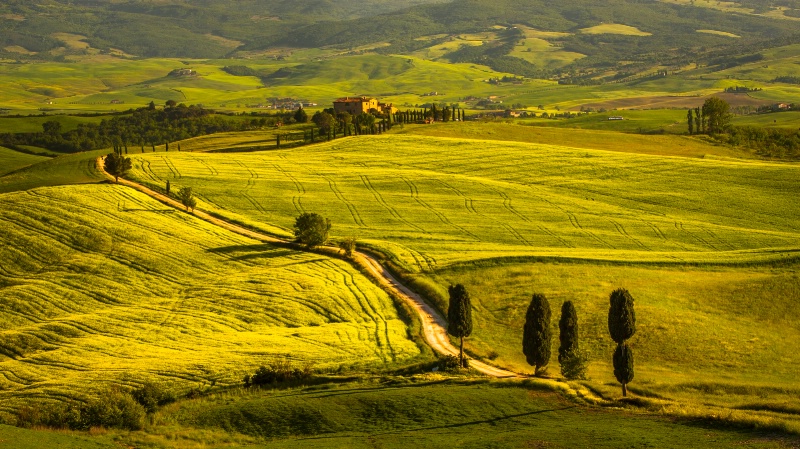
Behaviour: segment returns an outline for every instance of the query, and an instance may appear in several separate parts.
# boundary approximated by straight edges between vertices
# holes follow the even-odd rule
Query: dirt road
[[[446,322],[436,310],[423,301],[421,297],[402,284],[384,267],[373,256],[360,252],[354,252],[354,258],[355,262],[368,270],[379,283],[390,289],[416,311],[421,321],[425,339],[433,350],[441,354],[458,355],[458,349],[451,343],[446,331]],[[264,242],[279,243],[287,244],[291,242],[262,233],[251,230],[213,216],[196,208],[192,213],[196,217],[241,235]],[[186,209],[181,203],[174,199],[140,184],[120,178],[118,183],[135,189],[167,205],[183,210]],[[470,360],[470,366],[476,370],[486,375],[499,378],[521,377],[518,374],[489,365],[476,360]],[[113,182],[115,178],[104,171],[102,158],[98,158],[97,163],[98,170]],[[338,248],[324,247],[325,250],[338,252]]]

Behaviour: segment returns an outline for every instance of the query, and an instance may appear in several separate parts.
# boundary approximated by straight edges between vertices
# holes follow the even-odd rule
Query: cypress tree
[[[688,132],[691,136],[694,132],[694,127],[692,110],[690,109],[689,108],[687,115]]]
[[[165,151],[168,152],[169,150],[169,143],[167,142],[165,147]]]
[[[622,344],[636,333],[635,322],[634,300],[628,291],[624,289],[617,289],[610,295],[610,307],[608,317],[608,326],[611,337],[618,344]]]
[[[551,334],[550,327],[551,311],[548,300],[543,294],[534,294],[527,310],[526,315],[526,319],[523,331],[523,353],[525,354],[528,364],[535,367],[535,374],[540,375],[549,363],[551,352]]]
[[[171,185],[169,180],[167,180],[166,183],[166,187],[165,189],[167,197],[170,193]]]
[[[627,396],[627,384],[633,380],[634,376],[634,364],[633,353],[630,347],[626,343],[617,346],[613,356],[614,374],[616,378],[622,385],[623,397]]]
[[[622,392],[623,396],[627,396],[627,383],[633,380],[633,355],[631,350],[626,341],[634,335],[636,331],[635,323],[634,300],[628,291],[624,289],[617,289],[610,295],[610,305],[608,317],[608,326],[610,335],[617,345],[613,358],[615,376],[622,385]]]
[[[560,342],[558,358],[560,364],[563,364],[565,360],[578,350],[578,324],[576,311],[571,301],[567,301],[563,303],[561,310],[561,316],[559,322],[559,336]]]
[[[703,131],[701,127],[700,108],[695,108],[695,134],[702,134]]]
[[[470,297],[463,284],[448,287],[449,297],[450,297],[448,309],[448,328],[447,330],[449,334],[460,339],[459,354],[459,362],[462,367],[466,367],[463,352],[463,343],[464,337],[470,336],[472,331],[471,302]]]

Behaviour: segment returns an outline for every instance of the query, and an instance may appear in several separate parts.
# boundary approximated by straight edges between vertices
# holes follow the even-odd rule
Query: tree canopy
[[[719,134],[725,131],[729,125],[731,120],[730,105],[725,101],[717,97],[709,97],[704,103],[702,107],[702,113],[706,121],[706,131],[712,135]]]
[[[294,232],[295,236],[299,242],[310,248],[323,244],[328,240],[329,232],[331,228],[331,224],[330,220],[325,218],[318,214],[314,213],[303,213],[295,219]]]
[[[125,175],[132,167],[131,159],[112,152],[105,157],[104,166],[105,171],[115,177],[115,182],[118,182],[119,177]]]

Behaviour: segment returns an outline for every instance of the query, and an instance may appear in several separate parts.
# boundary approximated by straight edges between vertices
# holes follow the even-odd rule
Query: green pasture
[[[0,424],[0,448],[19,449],[39,449],[43,447],[65,449],[105,449],[112,448],[117,446],[111,442],[100,441],[87,435],[81,435],[67,434],[53,431],[35,430],[26,429]]]
[[[0,177],[18,169],[44,161],[48,160],[47,157],[32,155],[20,152],[3,147],[0,147]]]
[[[731,122],[733,125],[748,126],[768,127],[785,128],[800,129],[800,111],[787,111],[787,112],[752,115],[734,117]]]
[[[650,36],[653,34],[638,29],[638,28],[622,24],[606,23],[608,24],[602,24],[587,28],[581,29],[580,32],[584,34],[615,34],[633,36],[638,36],[643,37]]]
[[[543,144],[559,143],[558,145],[568,147],[665,156],[700,157],[713,156],[739,158],[752,157],[749,154],[737,149],[713,143],[700,136],[685,136],[669,134],[645,135],[612,131],[591,129],[587,127],[563,129],[567,126],[553,126],[563,123],[569,126],[575,119],[539,119],[537,120],[522,120],[454,123],[439,123],[423,126],[407,127],[397,133],[423,136],[479,140],[510,141]],[[541,124],[546,126],[528,126]],[[649,113],[642,113],[646,118]],[[586,118],[598,116],[593,114]]]
[[[36,163],[0,177],[0,193],[19,191],[40,187],[79,184],[95,183],[105,180],[104,176],[97,170],[96,161],[98,157],[109,153],[111,151],[97,150],[99,151],[85,152],[59,156]]]
[[[800,182],[798,165],[705,158],[663,157],[539,144],[410,136],[387,135],[341,139],[334,142],[288,150],[241,154],[155,153],[134,156],[133,179],[162,188],[167,179],[175,186],[191,186],[199,195],[203,207],[252,224],[264,223],[290,229],[297,214],[314,211],[332,219],[334,237],[354,236],[391,254],[398,262],[412,270],[430,270],[465,261],[502,257],[547,257],[575,259],[688,263],[745,263],[793,258],[798,246],[798,205],[793,196]]]
[[[105,185],[44,188],[0,195],[0,258],[3,262],[0,277],[0,328],[4,349],[0,361],[0,412],[10,413],[19,405],[42,400],[78,401],[109,384],[135,385],[149,378],[164,381],[179,390],[237,383],[258,366],[286,357],[299,366],[309,364],[325,370],[391,366],[419,355],[419,349],[408,337],[407,330],[388,295],[345,262],[323,256],[276,247],[239,236],[157,202],[129,188]]]
[[[544,389],[536,381],[475,381],[426,376],[414,380],[386,378],[281,391],[229,391],[171,405],[156,414],[153,424],[144,431],[124,434],[113,432],[96,437],[97,442],[115,441],[137,447],[176,448],[213,447],[297,448],[396,448],[419,447],[441,448],[462,447],[470,448],[589,447],[605,448],[636,447],[678,448],[694,445],[711,448],[737,447],[778,448],[793,444],[795,440],[759,431],[715,428],[714,423],[649,416],[633,410],[606,410],[583,406]]]
[[[734,410],[762,410],[761,418],[785,420],[800,431],[800,420],[790,413],[774,413],[781,405],[794,403],[800,391],[796,368],[800,362],[800,357],[794,349],[800,342],[800,315],[796,301],[800,294],[800,277],[795,264],[783,267],[705,268],[597,264],[520,263],[465,265],[435,272],[434,278],[438,284],[463,283],[470,292],[474,306],[475,331],[467,343],[476,356],[495,358],[495,363],[523,372],[533,372],[521,351],[521,337],[526,311],[532,293],[545,293],[554,316],[551,324],[554,337],[549,373],[560,376],[557,358],[559,313],[563,301],[572,300],[578,312],[581,344],[588,354],[590,385],[604,395],[615,398],[621,396],[613,375],[611,360],[615,344],[609,337],[607,328],[608,298],[612,290],[622,287],[627,288],[635,298],[637,333],[630,342],[635,354],[636,376],[630,387],[635,394],[675,401],[688,410],[701,404]]]
[[[49,121],[56,121],[62,125],[62,132],[73,130],[77,128],[79,124],[99,123],[103,120],[109,118],[104,116],[92,117],[81,117],[73,115],[49,115],[47,116],[34,116],[14,118],[8,117],[0,117],[0,133],[30,133],[43,131],[42,124]]]
[[[680,109],[664,109],[662,110],[618,110],[596,113],[592,113],[568,119],[542,119],[531,121],[530,124],[540,126],[548,126],[628,132],[644,133],[653,132],[663,132],[682,134],[688,132],[686,115],[688,111]],[[609,117],[623,117],[623,120],[609,120]]]

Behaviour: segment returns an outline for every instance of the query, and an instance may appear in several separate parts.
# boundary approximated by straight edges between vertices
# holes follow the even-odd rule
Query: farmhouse
[[[334,110],[336,113],[347,112],[352,115],[358,115],[362,113],[367,113],[373,110],[383,113],[389,113],[394,114],[399,110],[390,103],[382,103],[374,98],[362,96],[363,97],[348,97],[340,98],[334,101]]]

